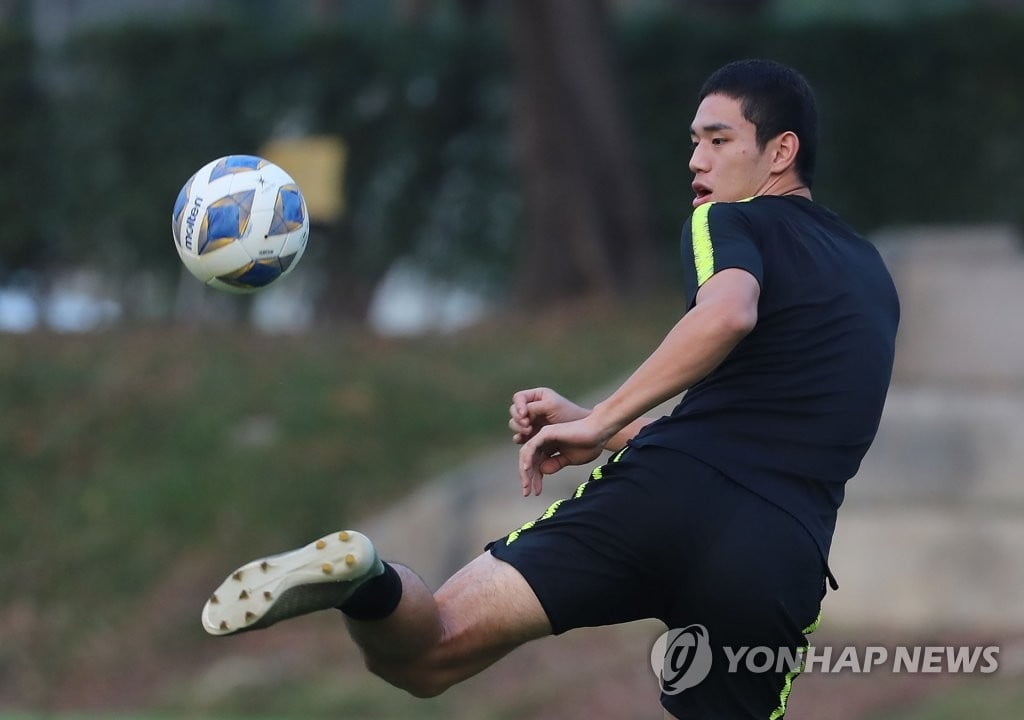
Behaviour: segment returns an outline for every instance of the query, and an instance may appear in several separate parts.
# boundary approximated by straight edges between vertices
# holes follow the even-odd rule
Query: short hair
[[[698,103],[711,94],[721,94],[739,101],[744,118],[756,126],[756,142],[760,150],[764,149],[768,141],[787,131],[793,131],[801,141],[795,164],[799,177],[808,187],[812,186],[817,154],[818,130],[817,106],[813,90],[805,78],[797,70],[778,62],[761,59],[746,59],[732,62],[716,70],[705,82],[699,93]]]

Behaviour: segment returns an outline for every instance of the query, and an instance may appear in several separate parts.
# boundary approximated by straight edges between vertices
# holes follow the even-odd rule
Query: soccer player
[[[694,209],[681,234],[687,288],[686,311],[656,349],[614,393],[591,409],[580,407],[547,388],[526,389],[513,395],[509,425],[520,448],[519,471],[523,494],[541,493],[543,477],[570,465],[591,463],[606,449],[614,454],[582,485],[538,518],[496,541],[433,594],[410,569],[380,560],[369,540],[355,532],[338,532],[300,549],[247,564],[228,577],[203,608],[204,627],[215,635],[257,629],[309,611],[339,607],[372,672],[417,696],[432,696],[476,673],[526,641],[575,628],[659,617],[670,629],[702,625],[714,659],[706,679],[681,691],[663,686],[662,703],[669,718],[781,718],[798,668],[730,669],[723,648],[762,646],[796,653],[818,622],[826,580],[836,587],[826,561],[846,481],[854,475],[877,430],[891,375],[899,308],[892,280],[875,248],[811,197],[818,134],[813,90],[796,70],[768,60],[729,63],[709,76],[691,125]],[[642,414],[686,390],[672,414],[653,421]]]

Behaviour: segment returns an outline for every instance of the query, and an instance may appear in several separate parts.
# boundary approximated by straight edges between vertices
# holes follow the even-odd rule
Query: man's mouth
[[[693,202],[693,206],[696,207],[706,201],[712,193],[712,189],[700,182],[694,182],[691,187],[695,195]]]

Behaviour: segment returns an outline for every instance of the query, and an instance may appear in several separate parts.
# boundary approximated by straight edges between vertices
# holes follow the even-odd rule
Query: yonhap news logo
[[[686,689],[696,686],[706,678],[712,667],[712,654],[708,630],[703,625],[696,624],[680,629],[672,629],[661,635],[655,642],[651,652],[651,663],[654,673],[658,677],[662,693],[670,695],[678,694]]]
[[[726,673],[809,673],[822,674],[886,672],[896,674],[991,674],[999,669],[999,646],[889,646],[876,645],[854,646],[807,645],[799,648],[774,648],[763,646],[722,646],[718,661]],[[678,694],[703,682],[709,674],[716,659],[708,629],[699,623],[679,629],[670,629],[657,638],[651,650],[651,665],[663,693],[670,695]]]

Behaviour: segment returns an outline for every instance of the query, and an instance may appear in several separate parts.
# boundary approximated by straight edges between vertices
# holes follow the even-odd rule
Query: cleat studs
[[[321,567],[322,573],[330,575],[333,571],[333,565],[330,563],[323,563]]]
[[[239,600],[245,600],[249,598],[249,595],[247,591],[243,589],[240,593],[238,597]]]
[[[345,562],[348,567],[353,567],[356,563],[356,557],[352,554],[347,554],[345,557]]]
[[[349,541],[350,537],[349,533],[346,531],[340,531],[337,538],[343,542],[345,542]]]
[[[222,620],[219,626],[220,631],[221,630],[228,630],[229,628],[228,624],[226,620]]]
[[[256,615],[250,611],[245,612],[245,621],[246,623],[250,623],[256,619]]]
[[[263,596],[265,600],[269,601],[273,599],[273,594],[269,591],[263,591]]]
[[[326,542],[322,539],[317,541],[315,545],[316,549],[321,550],[325,548],[326,546]]]
[[[209,600],[210,605],[211,604],[218,604],[219,600],[216,594],[212,594]]]
[[[239,570],[234,573],[233,572],[232,578],[237,581],[241,581],[241,580],[243,576],[243,570]]]
[[[262,572],[266,572],[270,569],[270,564],[265,560],[260,563],[260,568]]]

